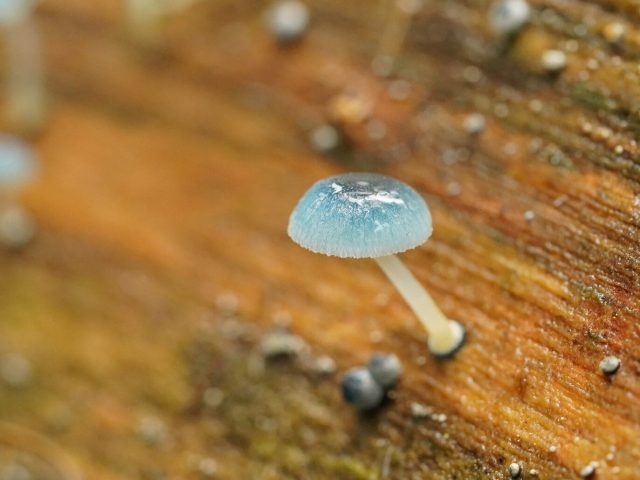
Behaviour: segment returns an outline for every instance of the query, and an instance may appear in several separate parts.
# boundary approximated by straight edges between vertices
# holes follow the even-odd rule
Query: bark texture
[[[597,462],[594,479],[640,479],[640,175],[637,136],[640,125],[640,15],[635,1],[533,0],[531,21],[516,35],[505,39],[492,33],[486,17],[488,0],[429,1],[408,21],[406,38],[392,37],[403,18],[389,1],[311,1],[312,23],[302,42],[284,48],[263,29],[263,1],[203,1],[173,15],[164,26],[163,43],[156,52],[138,52],[125,35],[122,6],[113,1],[44,0],[37,11],[46,51],[52,108],[47,130],[34,140],[43,163],[42,177],[24,198],[42,226],[38,239],[23,252],[0,254],[0,355],[19,354],[32,364],[31,380],[22,388],[0,387],[0,467],[20,459],[43,478],[200,478],[215,461],[220,479],[506,479],[509,463],[521,463],[525,479],[573,479],[591,462]],[[435,232],[430,242],[402,257],[448,315],[467,325],[468,343],[453,360],[438,362],[429,356],[420,324],[373,263],[316,256],[295,246],[286,236],[287,217],[301,194],[317,179],[348,170],[378,171],[402,179],[424,194],[433,212]],[[339,400],[339,372],[366,360],[373,351],[396,352],[405,366],[403,378],[386,405],[373,415],[359,416]],[[271,361],[260,350],[274,323],[285,320],[307,347],[294,359]],[[309,146],[309,131],[323,123],[332,123],[342,135],[341,147],[327,156]],[[548,48],[564,51],[567,67],[552,75],[544,70],[541,57]],[[388,78],[373,74],[372,61],[381,53],[394,53],[396,69]],[[605,378],[597,366],[607,354],[621,358],[620,372]],[[469,134],[468,117],[479,112],[487,123],[482,133]],[[318,362],[329,357],[338,364],[335,374],[318,372]]]

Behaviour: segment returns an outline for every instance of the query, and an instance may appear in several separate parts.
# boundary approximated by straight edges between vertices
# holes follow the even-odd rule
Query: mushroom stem
[[[404,2],[401,0],[394,0],[390,6],[390,11],[385,12],[385,23],[378,48],[377,56],[383,58],[387,58],[393,63],[395,63],[408,33],[414,16],[418,9],[420,4],[415,1]]]
[[[18,130],[33,132],[41,127],[45,118],[45,98],[39,33],[33,19],[29,16],[23,20],[5,26],[5,44],[8,60],[6,86],[9,119]]]
[[[444,357],[448,356],[454,353],[462,343],[464,336],[464,329],[459,323],[448,319],[437,306],[432,298],[402,261],[395,255],[373,258],[389,279],[396,287],[401,295],[412,309],[429,334],[429,348],[434,355]]]

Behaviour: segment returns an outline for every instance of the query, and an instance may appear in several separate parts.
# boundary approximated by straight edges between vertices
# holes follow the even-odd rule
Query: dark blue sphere
[[[356,367],[347,371],[342,380],[341,388],[343,397],[346,402],[361,410],[370,410],[379,406],[383,400],[384,392],[381,386],[376,382],[368,369],[363,367]]]

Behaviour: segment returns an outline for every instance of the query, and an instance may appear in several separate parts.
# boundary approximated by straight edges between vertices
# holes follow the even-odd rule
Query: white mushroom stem
[[[385,25],[382,33],[377,55],[379,57],[389,58],[392,62],[396,61],[410,28],[414,16],[422,6],[422,0],[392,0],[391,12],[385,12],[386,17],[385,21]]]
[[[20,130],[33,131],[41,127],[45,119],[45,98],[44,79],[39,33],[33,17],[29,15],[4,27],[5,41],[8,63],[7,67],[6,90],[8,106],[8,115],[13,125]]]
[[[374,259],[405,300],[413,310],[420,321],[429,334],[429,348],[434,355],[445,356],[455,351],[462,341],[464,336],[464,331],[460,324],[447,318],[437,306],[432,298],[401,260],[395,255],[376,257]]]

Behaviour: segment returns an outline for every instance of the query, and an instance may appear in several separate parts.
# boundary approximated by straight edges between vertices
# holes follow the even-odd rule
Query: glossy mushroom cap
[[[11,25],[24,20],[28,16],[35,5],[36,0],[0,0],[0,27]]]
[[[374,258],[402,252],[413,248],[425,242],[432,233],[432,222],[430,212],[423,198],[405,183],[386,176],[368,173],[349,173],[328,178],[317,182],[305,193],[292,213],[289,221],[288,232],[293,241],[301,246],[314,252],[332,256],[356,258]]]
[[[34,154],[31,148],[15,137],[7,135],[0,135],[0,187],[19,187],[31,181],[34,176],[37,169],[37,162]]]

